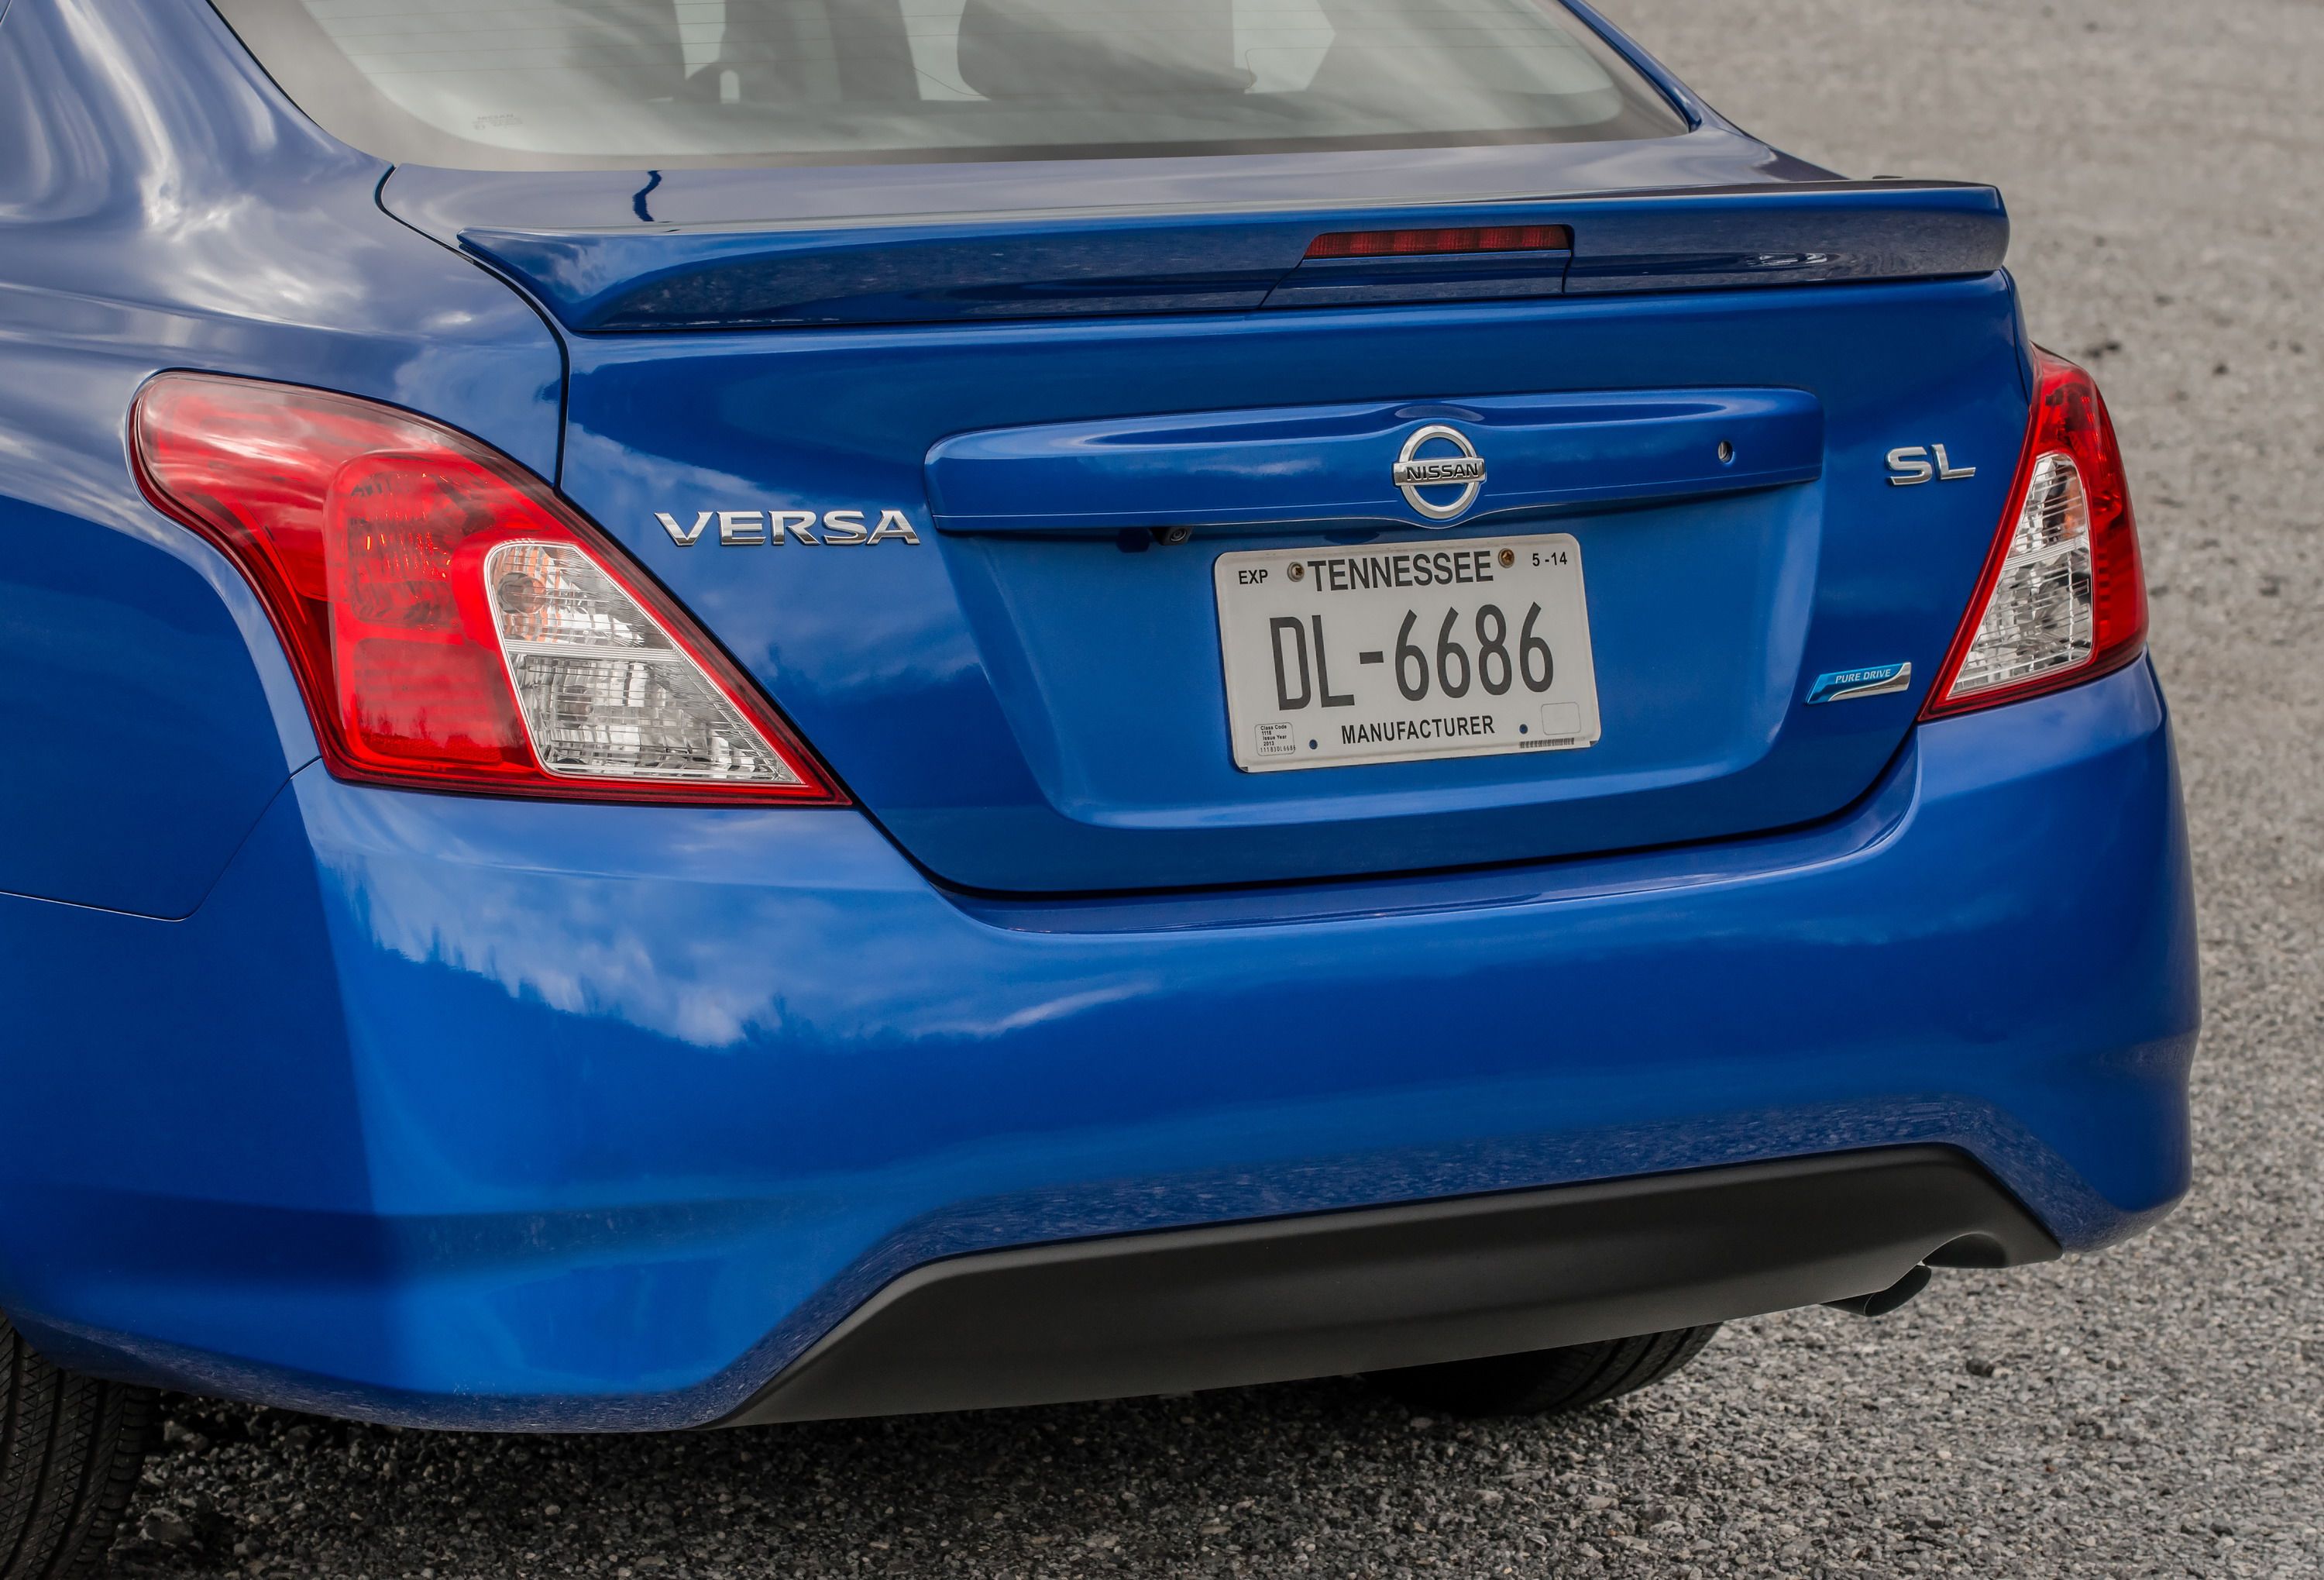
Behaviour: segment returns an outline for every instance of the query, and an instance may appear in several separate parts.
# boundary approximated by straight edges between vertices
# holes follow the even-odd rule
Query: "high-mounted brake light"
[[[344,780],[405,787],[548,798],[709,804],[844,802],[830,778],[732,662],[593,525],[516,463],[463,434],[392,407],[345,395],[240,378],[171,373],[150,380],[132,409],[132,445],[141,485],[156,507],[205,536],[234,560],[264,603],[292,661],[329,771]]]
[[[1968,612],[1923,710],[1923,719],[1956,714],[2078,684],[2127,664],[2144,650],[2147,605],[2133,511],[2116,433],[2096,383],[2084,369],[2037,348],[2035,399],[2009,504]]]
[[[1309,259],[1370,258],[1571,249],[1572,238],[1570,227],[1559,224],[1502,226],[1403,229],[1333,233],[1318,236],[1305,252]]]

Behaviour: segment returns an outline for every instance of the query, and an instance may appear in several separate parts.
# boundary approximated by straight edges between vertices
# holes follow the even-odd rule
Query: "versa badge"
[[[678,548],[692,548],[715,522],[718,543],[737,546],[780,545],[793,541],[811,546],[866,546],[890,539],[917,546],[921,541],[907,515],[898,509],[881,509],[876,525],[866,526],[870,510],[839,509],[821,513],[801,510],[697,511],[689,527],[670,513],[656,512],[655,519]]]

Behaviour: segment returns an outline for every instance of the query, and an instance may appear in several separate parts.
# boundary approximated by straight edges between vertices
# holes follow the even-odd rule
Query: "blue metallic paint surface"
[[[858,815],[540,806],[361,790],[303,772],[201,910],[175,925],[20,901],[0,902],[5,992],[38,1046],[71,1046],[0,1119],[0,1303],[61,1357],[194,1388],[434,1425],[656,1428],[715,1419],[889,1276],[926,1259],[992,1245],[1913,1141],[1960,1143],[1986,1161],[2073,1248],[2102,1244],[2164,1208],[2187,1183],[2184,1076],[2198,1014],[2184,832],[2162,703],[2144,664],[2060,696],[1926,727],[1864,806],[1823,828],[1731,845],[1478,874],[1279,892],[1268,915],[1247,894],[991,909],[937,893]],[[134,957],[183,1019],[165,1031],[147,1002],[45,992],[87,960]],[[42,1115],[101,1107],[119,1121],[102,1153]]]
[[[613,232],[641,225],[716,231],[740,224],[806,226],[899,219],[1142,212],[1155,214],[1526,200],[1554,196],[1832,180],[1833,173],[1789,157],[1720,125],[1675,137],[1643,141],[1294,154],[785,169],[684,169],[656,171],[478,171],[402,165],[389,178],[381,198],[387,209],[451,246],[466,229]]]
[[[1472,400],[1454,408],[1437,402],[1264,410],[990,430],[938,441],[927,459],[928,513],[940,531],[1102,535],[1117,528],[1166,525],[1303,528],[1414,525],[1414,513],[1379,460],[1395,450],[1420,409],[1431,421],[1457,422],[1489,457],[1490,495],[1463,522],[1471,527],[1545,511],[1611,502],[1639,505],[1816,482],[1823,468],[1822,411],[1806,392],[1692,390]]]
[[[0,28],[0,637],[11,680],[1,691],[0,889],[168,917],[190,911],[291,768],[314,754],[305,715],[263,613],[223,559],[145,504],[125,465],[125,417],[135,389],[158,369],[189,365],[326,385],[406,404],[474,430],[538,469],[555,469],[563,364],[554,338],[540,318],[478,267],[392,221],[373,200],[385,165],[327,140],[286,106],[206,5],[171,0],[132,6],[26,0]]]
[[[1861,793],[1904,738],[1916,693],[1834,710],[1798,706],[1813,675],[1900,658],[1933,675],[1981,569],[2024,430],[2014,297],[2001,275],[1978,280],[1532,302],[1035,323],[575,337],[563,490],[624,544],[753,670],[881,825],[932,871],[964,887],[1075,892],[1275,880],[1533,858],[1751,831],[1827,816]],[[1229,754],[1210,559],[1232,550],[1327,544],[1331,528],[1377,529],[1371,511],[1294,536],[1274,529],[1203,528],[1186,547],[1128,554],[1111,531],[1092,537],[931,534],[925,470],[930,450],[968,434],[1068,421],[1132,431],[1156,413],[1397,403],[1408,427],[1505,396],[1686,387],[1782,387],[1812,393],[1826,423],[1823,479],[1720,499],[1576,505],[1511,518],[1485,508],[1445,532],[1405,524],[1387,535],[1441,546],[1516,529],[1571,531],[1581,543],[1600,673],[1607,735],[1590,752],[1265,775],[1238,773]],[[854,550],[672,543],[657,511],[903,508],[930,542]],[[1637,479],[1618,451],[1573,445],[1548,428],[1497,436],[1512,465],[1561,470],[1575,488]],[[1978,476],[1938,490],[1888,487],[1885,454],[1934,421]]]
[[[199,0],[14,0],[0,31],[0,606],[12,665],[0,789],[0,1306],[59,1361],[198,1390],[437,1426],[669,1427],[717,1418],[889,1277],[929,1258],[1010,1243],[1914,1141],[1952,1141],[1985,1160],[2070,1246],[2098,1246],[2165,1211],[2188,1178],[2184,1077],[2199,1013],[2184,830],[2163,704],[2144,664],[2061,695],[1912,730],[1913,697],[1785,712],[1803,676],[1900,657],[1933,669],[1991,530],[2006,465],[1944,500],[1889,497],[1874,461],[1932,418],[2011,456],[2024,402],[2015,303],[2002,280],[1583,303],[1286,315],[1255,338],[1236,320],[974,329],[979,365],[947,330],[577,345],[576,425],[563,475],[886,803],[865,814],[553,805],[364,790],[327,778],[266,616],[226,563],[143,504],[123,448],[128,399],[153,370],[189,365],[307,382],[410,404],[558,476],[564,350],[521,296],[452,248],[460,226],[616,224],[643,200],[637,177],[394,172],[335,143],[289,107]],[[927,449],[958,430],[1235,406],[1390,401],[1701,383],[1812,389],[1830,422],[1824,479],[1727,500],[1548,519],[1587,538],[1612,641],[1649,596],[1650,541],[1748,567],[1766,622],[1799,615],[1739,715],[1782,719],[1785,772],[1726,807],[1742,827],[1811,781],[1817,821],[1787,833],[1463,873],[1079,900],[947,892],[899,850],[992,846],[1065,874],[1139,870],[1118,851],[1066,850],[1084,802],[1100,833],[1139,832],[1107,765],[1018,744],[1038,713],[981,646],[1007,605],[1072,642],[1106,636],[1070,608],[1133,567],[1196,577],[1208,557],[1102,553],[1035,582],[1008,576],[999,536],[950,537],[889,567],[897,597],[862,644],[830,613],[862,592],[852,564],[747,587],[678,561],[649,517],[715,468],[759,503],[878,488],[918,503]],[[1094,200],[1210,205],[1817,180],[1686,100],[1701,129],[1660,143],[1016,168],[673,172],[652,213],[724,221]],[[1304,804],[1204,800],[1190,781],[1157,820],[1222,867],[1330,870],[1333,858],[1290,817],[1400,819],[1399,855],[1489,851],[1476,827],[1425,827],[1521,813],[1490,763],[1468,784],[1314,785]],[[1638,838],[1652,818],[1564,766],[1587,845]],[[1902,390],[1842,353],[1904,328],[1934,342]],[[689,407],[685,383],[726,356],[751,374]],[[1558,381],[1478,357],[1489,337],[1565,368]],[[911,751],[948,753],[953,782],[909,779]],[[1771,570],[1732,541],[1788,545]],[[1241,348],[1223,402],[1219,346]]]

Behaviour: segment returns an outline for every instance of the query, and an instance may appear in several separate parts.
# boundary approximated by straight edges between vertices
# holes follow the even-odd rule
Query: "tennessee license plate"
[[[1247,772],[1586,748],[1600,739],[1600,717],[1579,543],[1568,533],[1513,538],[1228,553],[1214,561],[1214,579],[1234,763]]]

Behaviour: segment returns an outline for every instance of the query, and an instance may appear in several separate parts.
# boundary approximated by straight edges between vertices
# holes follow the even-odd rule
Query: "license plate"
[[[1579,544],[1569,533],[1501,539],[1228,553],[1215,560],[1214,577],[1234,763],[1255,772],[1356,764],[1585,748],[1601,733]]]

